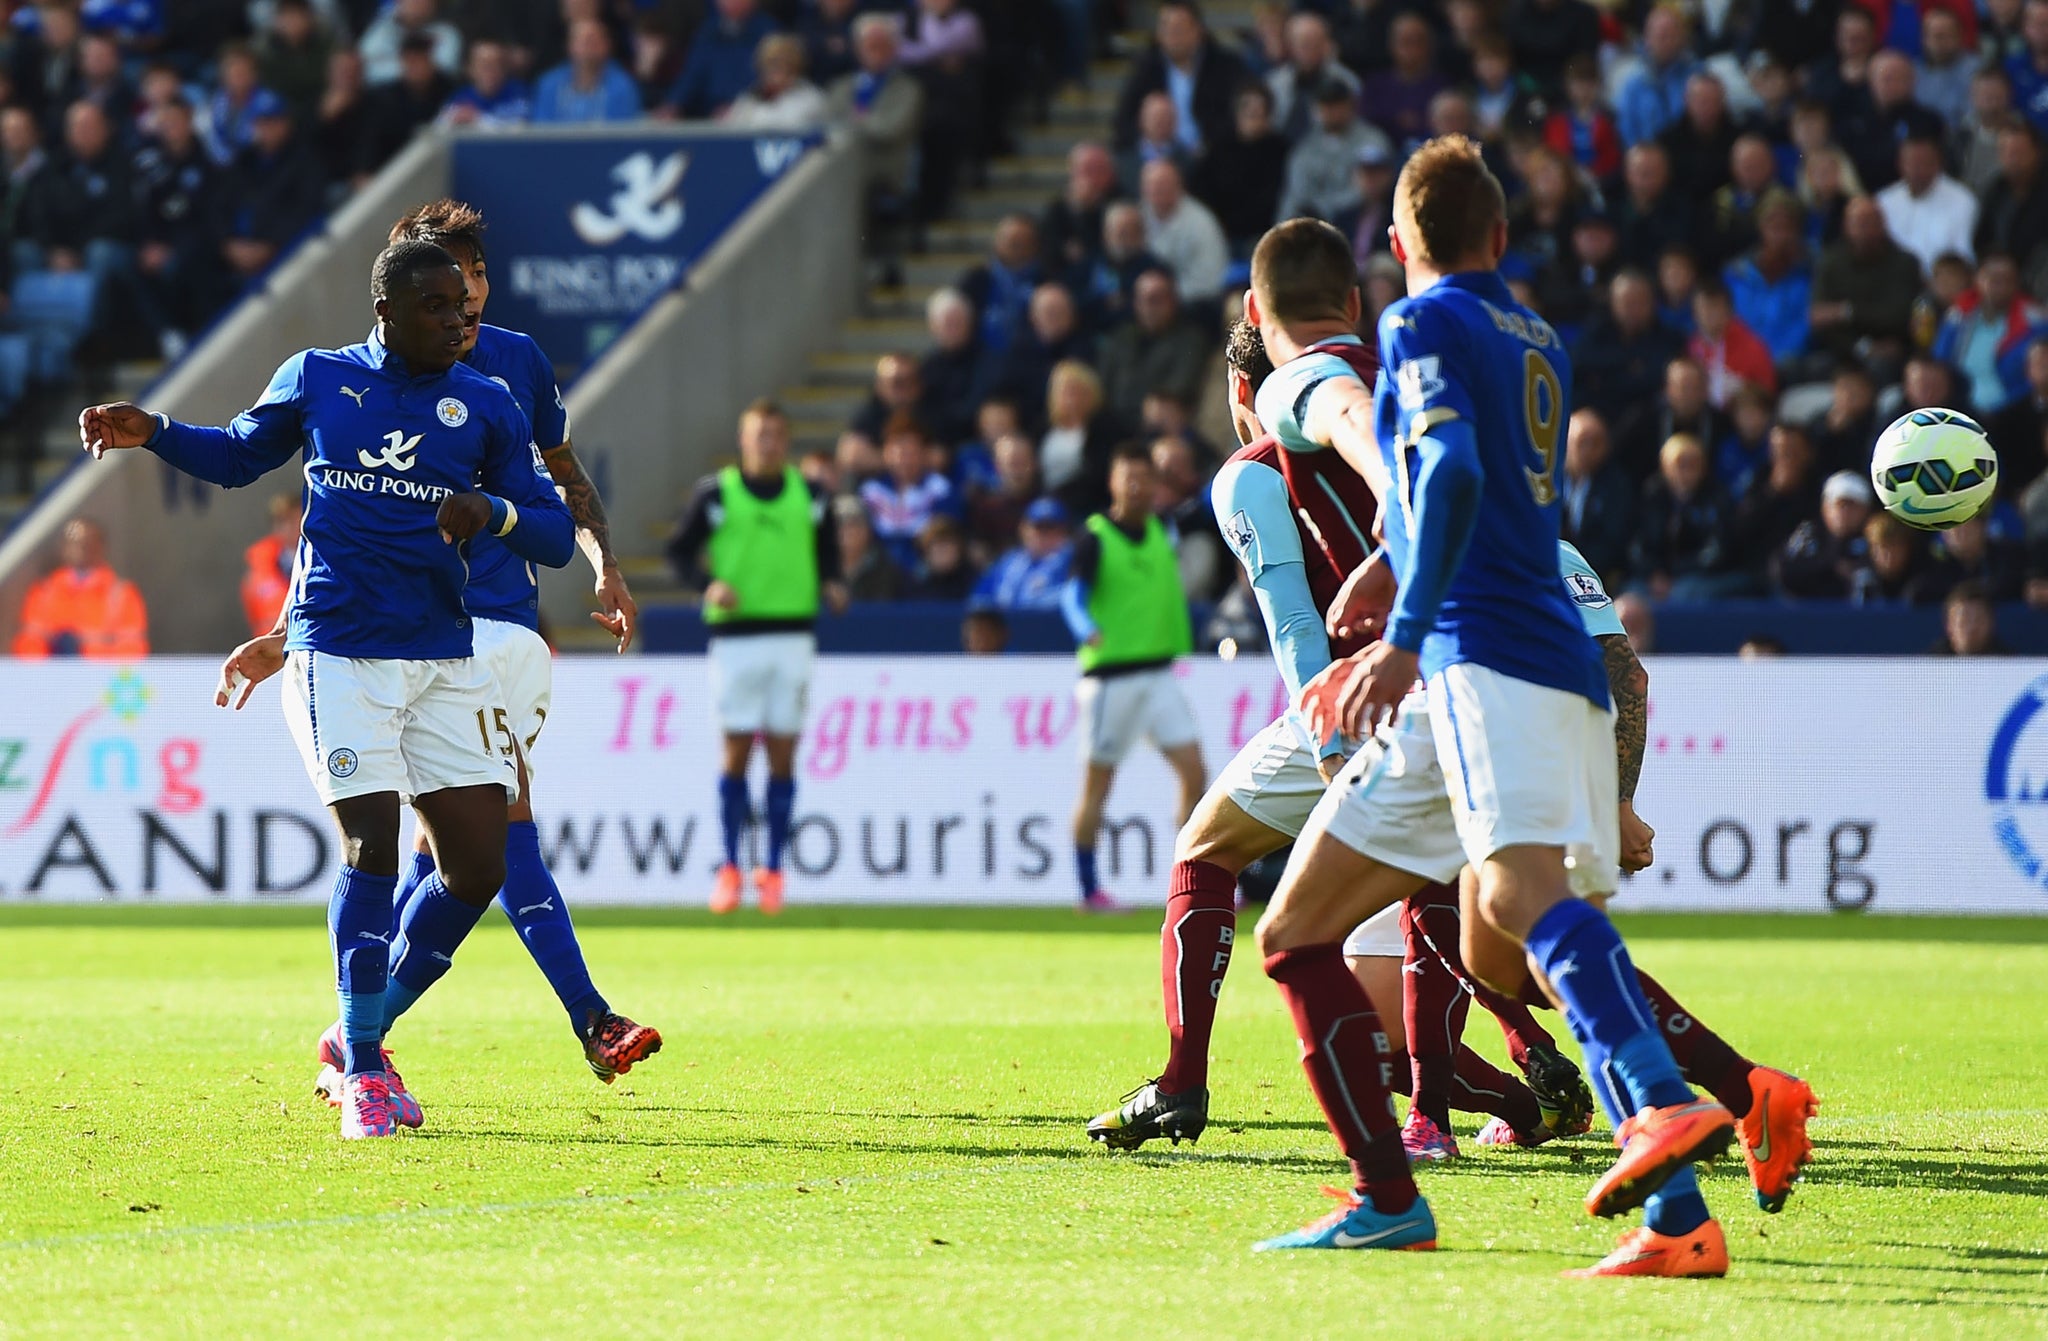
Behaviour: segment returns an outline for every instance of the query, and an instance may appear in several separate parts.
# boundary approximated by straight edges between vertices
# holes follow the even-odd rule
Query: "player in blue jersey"
[[[1320,728],[1363,737],[1388,719],[1397,731],[1418,675],[1428,686],[1430,733],[1464,855],[1477,872],[1479,918],[1525,950],[1528,964],[1561,1007],[1611,1102],[1622,1155],[1587,1195],[1588,1212],[1607,1217],[1644,1204],[1658,1233],[1683,1235],[1710,1221],[1688,1166],[1727,1148],[1735,1120],[1722,1104],[1697,1098],[1681,1077],[1614,927],[1587,896],[1611,893],[1618,879],[1618,795],[1611,700],[1600,656],[1583,629],[1558,568],[1558,472],[1571,373],[1555,331],[1511,297],[1496,268],[1507,238],[1503,193],[1470,140],[1447,136],[1424,145],[1403,168],[1394,203],[1393,246],[1412,295],[1389,306],[1378,325],[1383,368],[1370,402],[1355,385],[1330,381],[1319,412],[1334,424],[1329,443],[1349,461],[1390,475],[1397,506],[1384,510],[1388,563],[1365,565],[1344,606],[1351,625],[1373,624],[1382,640],[1332,670],[1311,696]],[[1281,955],[1317,945],[1373,910],[1369,891],[1298,901],[1297,915],[1261,924],[1262,950]],[[1403,766],[1400,750],[1371,750],[1362,787]],[[1362,1107],[1381,1102],[1370,1084],[1347,1098]]]
[[[126,403],[93,406],[80,413],[81,442],[97,458],[110,449],[145,448],[187,473],[227,487],[246,485],[288,462],[300,461],[308,499],[286,629],[285,711],[314,786],[334,817],[343,856],[329,909],[344,1036],[343,1137],[387,1137],[420,1115],[382,1056],[389,972],[414,958],[448,961],[505,881],[506,801],[519,793],[518,772],[491,737],[504,709],[491,668],[474,655],[474,635],[463,601],[470,541],[486,531],[527,561],[562,567],[574,552],[573,522],[540,461],[523,411],[505,388],[459,363],[468,334],[464,280],[452,257],[432,244],[406,242],[381,252],[371,274],[378,338],[340,350],[306,350],[281,364],[259,401],[223,429],[185,425]],[[441,860],[400,926],[394,916],[402,803],[413,803]],[[392,964],[393,931],[402,931],[401,952]]]
[[[542,857],[530,799],[537,743],[551,706],[552,657],[537,628],[538,589],[532,566],[487,536],[472,541],[465,604],[475,624],[476,652],[498,679],[508,720],[498,748],[516,751],[522,791],[509,810],[505,884],[498,901],[567,1012],[591,1071],[606,1084],[661,1048],[660,1033],[613,1011],[591,980],[565,901]],[[638,613],[610,548],[608,524],[598,492],[572,451],[566,411],[549,360],[531,337],[480,322],[490,287],[479,212],[464,204],[442,198],[404,216],[390,229],[390,241],[432,242],[450,253],[464,272],[470,325],[462,362],[508,389],[528,416],[541,456],[576,524],[578,544],[596,572],[597,621],[615,635],[621,652],[630,646]],[[233,652],[224,667],[224,685],[215,700],[225,706],[239,689],[238,707],[253,686],[281,665],[281,638],[256,639]],[[392,1022],[447,967],[442,962],[407,960],[407,976],[393,995]],[[398,888],[399,916],[423,886],[435,862],[423,830]],[[318,1092],[339,1101],[341,1034],[332,1028],[320,1039]]]

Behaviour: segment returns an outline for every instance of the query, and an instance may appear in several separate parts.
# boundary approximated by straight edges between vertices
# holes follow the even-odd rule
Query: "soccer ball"
[[[1957,410],[1927,407],[1900,416],[1879,435],[1873,449],[1871,477],[1877,495],[1886,510],[1901,521],[1921,529],[1944,530],[1971,519],[1989,502],[1997,485],[1998,459],[1982,426]]]

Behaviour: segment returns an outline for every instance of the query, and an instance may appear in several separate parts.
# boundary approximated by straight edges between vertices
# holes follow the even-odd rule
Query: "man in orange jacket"
[[[246,571],[239,590],[252,635],[260,637],[271,632],[288,597],[295,553],[300,538],[303,504],[297,495],[277,495],[269,503],[271,530],[245,550]]]
[[[106,658],[133,658],[148,655],[146,610],[141,595],[132,583],[118,577],[106,561],[104,532],[98,523],[83,518],[69,521],[61,536],[60,567],[31,587],[24,602],[20,629],[11,650],[19,657],[78,656]]]

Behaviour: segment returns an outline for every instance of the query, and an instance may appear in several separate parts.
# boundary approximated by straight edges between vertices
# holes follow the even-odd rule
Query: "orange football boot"
[[[741,900],[742,877],[738,867],[727,862],[718,869],[713,890],[709,902],[709,908],[715,914],[728,914],[738,909]]]
[[[785,879],[782,872],[765,868],[756,868],[753,874],[753,881],[758,898],[760,911],[766,915],[777,915],[783,908]]]
[[[1682,1164],[1712,1160],[1724,1152],[1734,1137],[1735,1119],[1725,1107],[1710,1099],[1696,1099],[1688,1103],[1646,1109],[1623,1122],[1616,1139],[1623,1149],[1616,1163],[1593,1187],[1585,1200],[1589,1215],[1609,1217],[1640,1207]]]
[[[1718,1222],[1710,1218],[1698,1228],[1684,1235],[1662,1235],[1646,1227],[1637,1227],[1622,1235],[1615,1249],[1594,1266],[1562,1272],[1566,1278],[1587,1279],[1609,1277],[1717,1278],[1727,1275],[1729,1261],[1724,1234]]]
[[[1781,1211],[1804,1167],[1812,1159],[1812,1144],[1806,1131],[1808,1119],[1816,1115],[1821,1103],[1808,1084],[1794,1075],[1758,1065],[1748,1073],[1752,1102],[1748,1113],[1737,1123],[1737,1134],[1760,1207],[1770,1214]]]

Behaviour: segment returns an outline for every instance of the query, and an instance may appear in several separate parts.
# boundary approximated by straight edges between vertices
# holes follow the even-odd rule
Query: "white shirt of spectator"
[[[1978,202],[1969,189],[1944,173],[1938,176],[1923,196],[1914,197],[1903,179],[1880,191],[1875,197],[1893,241],[1920,261],[1924,276],[1931,274],[1932,263],[1943,254],[1953,252],[1974,263],[1972,239],[1979,212]]]
[[[1229,262],[1229,247],[1222,229],[1213,213],[1191,195],[1186,195],[1169,218],[1160,219],[1147,204],[1143,209],[1148,249],[1174,274],[1182,303],[1207,303],[1220,296]]]
[[[1040,467],[1043,481],[1048,490],[1057,490],[1078,476],[1082,468],[1086,434],[1085,428],[1051,428],[1042,439]]]

